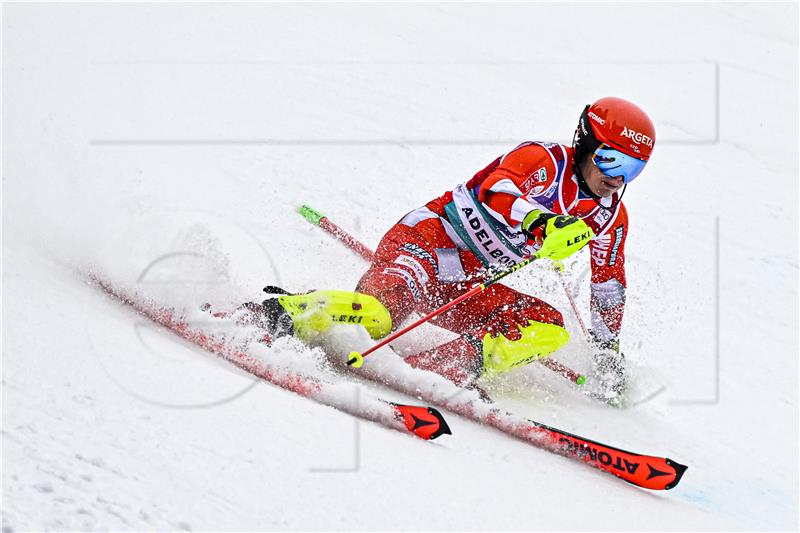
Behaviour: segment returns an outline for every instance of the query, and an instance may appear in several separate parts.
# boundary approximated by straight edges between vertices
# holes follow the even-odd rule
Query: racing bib
[[[515,265],[530,255],[532,251],[526,244],[527,238],[520,232],[512,233],[507,226],[494,218],[464,184],[460,184],[453,191],[453,201],[444,206],[448,218],[456,232],[485,266],[496,265],[507,267]]]

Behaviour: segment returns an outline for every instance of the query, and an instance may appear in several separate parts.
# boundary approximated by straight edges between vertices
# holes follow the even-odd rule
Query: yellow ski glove
[[[537,252],[537,256],[551,259],[556,261],[565,259],[581,249],[594,237],[594,232],[583,220],[573,216],[548,213],[538,210],[532,210],[522,221],[522,231],[530,238],[536,241],[541,241],[541,249]]]

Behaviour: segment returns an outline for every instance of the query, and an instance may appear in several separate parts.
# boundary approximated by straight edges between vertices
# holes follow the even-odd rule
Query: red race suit
[[[612,197],[595,199],[581,189],[573,172],[573,155],[571,147],[554,143],[526,142],[495,160],[465,183],[405,215],[381,240],[371,267],[359,282],[357,290],[375,296],[387,307],[396,326],[413,311],[428,313],[460,295],[477,282],[485,280],[494,269],[511,266],[534,253],[538,246],[521,232],[521,221],[533,209],[582,218],[596,235],[590,243],[592,332],[600,341],[615,341],[619,335],[625,302],[624,244],[628,228],[627,213],[616,192]],[[439,348],[405,359],[412,365],[434,370],[460,383],[479,372],[482,338],[487,334],[502,333],[512,340],[519,332],[516,326],[526,324],[531,320],[564,326],[562,315],[546,302],[498,283],[436,318],[432,322],[461,335],[457,339]]]

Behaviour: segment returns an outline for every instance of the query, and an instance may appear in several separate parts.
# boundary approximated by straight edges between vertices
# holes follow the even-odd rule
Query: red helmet
[[[622,176],[625,184],[632,182],[642,171],[650,157],[655,143],[655,131],[652,122],[643,110],[629,101],[614,97],[604,97],[585,107],[578,124],[573,141],[573,171],[582,189],[594,197],[581,173],[581,164],[591,156],[594,163],[605,175],[612,177]]]
[[[580,118],[573,142],[576,164],[580,163],[586,155],[593,153],[603,144],[639,160],[645,161],[649,160],[655,141],[655,131],[652,121],[642,109],[627,100],[615,97],[603,97],[585,108]]]

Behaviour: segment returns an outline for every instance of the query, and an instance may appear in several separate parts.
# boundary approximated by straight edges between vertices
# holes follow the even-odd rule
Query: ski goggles
[[[592,157],[593,162],[602,173],[608,177],[617,177],[622,176],[625,184],[632,182],[642,171],[646,165],[646,161],[631,156],[612,148],[605,144],[601,144],[595,151]]]

